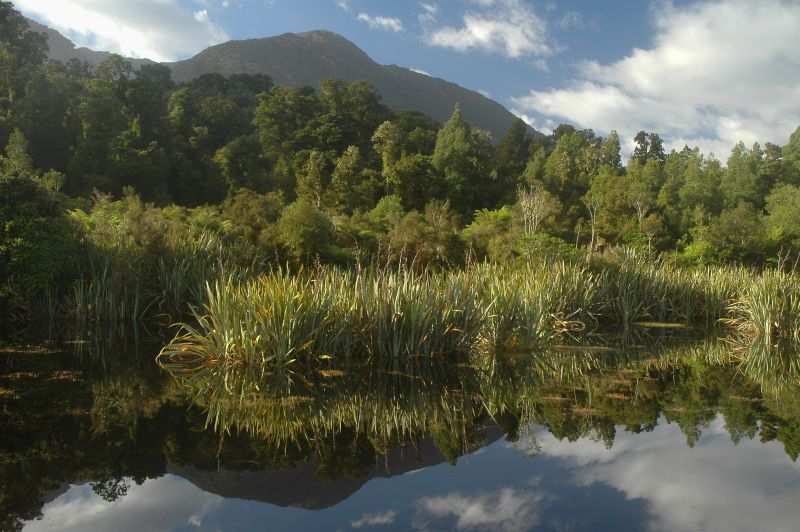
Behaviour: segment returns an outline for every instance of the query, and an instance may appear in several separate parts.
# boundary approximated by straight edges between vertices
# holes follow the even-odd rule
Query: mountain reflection
[[[5,353],[0,360],[0,399],[3,433],[0,443],[0,510],[3,529],[20,529],[40,514],[44,505],[60,497],[71,484],[85,484],[98,497],[111,503],[141,492],[140,484],[168,475],[182,477],[209,494],[271,503],[278,506],[319,510],[340,504],[373,478],[393,477],[445,462],[456,465],[461,457],[504,438],[527,455],[536,455],[553,442],[579,442],[577,446],[559,447],[563,458],[593,465],[578,478],[583,485],[601,481],[642,497],[657,496],[643,487],[633,488],[602,463],[580,455],[589,442],[609,450],[623,437],[624,449],[665,423],[677,425],[688,447],[697,446],[704,434],[726,434],[733,443],[779,441],[792,462],[800,451],[800,402],[794,383],[743,369],[724,343],[707,340],[627,338],[531,353],[477,355],[467,363],[455,365],[431,360],[382,361],[354,366],[293,367],[270,375],[250,375],[246,396],[228,393],[224,375],[211,382],[177,372],[170,377],[146,364],[137,369],[129,360],[110,360],[96,370],[81,372],[68,353]],[[470,519],[459,507],[483,508],[471,526],[492,526],[503,521],[487,510],[500,507],[533,524],[553,499],[530,485],[490,494],[440,494],[421,503],[417,520]],[[390,508],[377,513],[363,513],[363,525],[395,521]],[[667,450],[676,461],[684,454]]]

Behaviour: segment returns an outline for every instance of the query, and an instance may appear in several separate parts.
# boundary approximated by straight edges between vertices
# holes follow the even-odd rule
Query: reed
[[[792,380],[800,376],[800,280],[794,274],[773,270],[769,270],[764,272],[745,288],[739,297],[729,307],[730,318],[726,321],[735,331],[734,347],[742,362],[742,368],[744,372],[761,380],[766,379],[769,375],[772,380]]]
[[[774,345],[780,341],[788,341],[800,345],[800,280],[795,275],[773,270],[767,270],[757,277],[742,291],[740,297],[729,306],[730,322],[741,336],[758,339],[766,346]]]
[[[354,286],[354,322],[357,332],[358,349],[370,356],[378,358],[429,357],[437,356],[464,357],[472,351],[482,330],[486,312],[479,304],[467,279],[460,275],[397,273],[380,271],[373,274],[360,276]]]

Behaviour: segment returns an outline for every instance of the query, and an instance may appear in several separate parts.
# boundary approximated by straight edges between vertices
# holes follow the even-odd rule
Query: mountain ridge
[[[286,33],[275,36],[229,41],[209,47],[192,57],[181,61],[163,64],[170,67],[175,82],[185,82],[208,73],[231,74],[264,74],[270,76],[276,85],[291,87],[311,86],[318,89],[320,80],[333,77],[348,81],[363,80],[369,83],[381,97],[384,104],[395,110],[414,110],[422,112],[442,123],[448,119],[457,103],[465,119],[472,125],[490,132],[497,142],[516,118],[510,111],[497,102],[479,93],[443,79],[420,73],[398,65],[381,65],[370,58],[368,54],[347,38],[328,30],[314,30],[300,33]],[[50,47],[49,58],[64,61],[75,58],[96,66],[109,57],[110,53],[76,47],[72,42],[57,31],[29,19],[30,30],[47,33]],[[151,60],[126,58],[137,68],[144,64],[153,64]]]
[[[398,65],[381,65],[370,58],[368,54],[346,38],[328,30],[315,30],[300,33],[286,33],[276,36],[225,42],[208,48],[191,58],[170,64],[175,81],[187,81],[205,73],[213,72],[228,75],[240,73],[252,74],[259,73],[269,75],[277,85],[293,87],[310,86],[317,88],[321,79],[335,77],[350,81],[362,79],[371,84],[387,106],[396,110],[418,110],[441,122],[448,120],[457,102],[464,118],[474,126],[490,131],[495,139],[500,139],[516,116],[503,106],[479,93],[443,79],[416,72]]]

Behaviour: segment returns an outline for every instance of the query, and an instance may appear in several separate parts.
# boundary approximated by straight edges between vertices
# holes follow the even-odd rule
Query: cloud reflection
[[[453,493],[419,501],[420,513],[415,520],[414,527],[425,530],[441,528],[430,524],[428,518],[439,519],[455,518],[455,528],[462,530],[498,530],[511,532],[526,530],[536,526],[540,520],[540,513],[553,497],[546,492],[535,488],[536,483],[532,482],[533,487],[529,489],[516,489],[509,487],[503,487],[491,492],[473,494]]]
[[[393,523],[397,516],[397,512],[393,511],[386,511],[386,512],[374,514],[365,514],[360,518],[350,523],[353,528],[360,528],[363,526],[367,526],[388,525]]]
[[[687,449],[684,436],[677,425],[661,425],[655,432],[640,434],[619,433],[612,449],[606,449],[602,443],[584,439],[574,443],[560,442],[548,432],[540,431],[537,435],[545,456],[563,458],[574,467],[569,480],[581,486],[603,483],[618,489],[630,499],[646,499],[653,519],[650,529],[657,531],[702,530],[721,532],[763,530],[778,531],[795,531],[800,517],[800,466],[789,459],[777,441],[763,444],[756,440],[744,440],[737,447],[733,444],[720,416],[710,425],[694,448]]]
[[[179,477],[168,475],[154,480],[149,480],[140,486],[132,485],[125,496],[113,502],[107,502],[93,492],[89,484],[76,486],[46,505],[43,510],[43,518],[26,524],[25,531],[51,530],[84,532],[113,530],[117,532],[139,532],[143,530],[168,530],[178,527],[188,527],[202,528],[205,516],[217,509],[224,498],[206,493]]]

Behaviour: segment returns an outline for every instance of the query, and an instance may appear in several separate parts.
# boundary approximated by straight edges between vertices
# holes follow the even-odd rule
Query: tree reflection
[[[751,439],[782,442],[787,455],[794,461],[800,453],[800,388],[793,380],[744,368],[725,342],[664,337],[629,338],[624,342],[606,339],[534,352],[478,355],[466,363],[450,364],[432,359],[387,360],[347,366],[331,362],[311,370],[298,367],[266,376],[266,384],[253,379],[246,396],[233,396],[218,384],[185,378],[178,371],[171,378],[147,365],[136,366],[129,359],[107,360],[103,367],[83,371],[69,354],[11,353],[0,358],[0,483],[5,487],[0,494],[0,528],[14,530],[40,514],[41,508],[69,483],[88,483],[103,500],[113,501],[125,496],[131,486],[172,471],[194,471],[213,476],[217,471],[287,472],[313,471],[313,477],[296,477],[303,483],[351,478],[361,483],[374,476],[395,474],[445,461],[455,465],[460,457],[504,435],[534,457],[539,450],[533,427],[544,426],[559,440],[596,439],[611,448],[619,431],[634,433],[653,431],[661,422],[677,423],[691,447],[711,422],[720,415],[733,443]],[[280,504],[303,504],[286,495]]]

